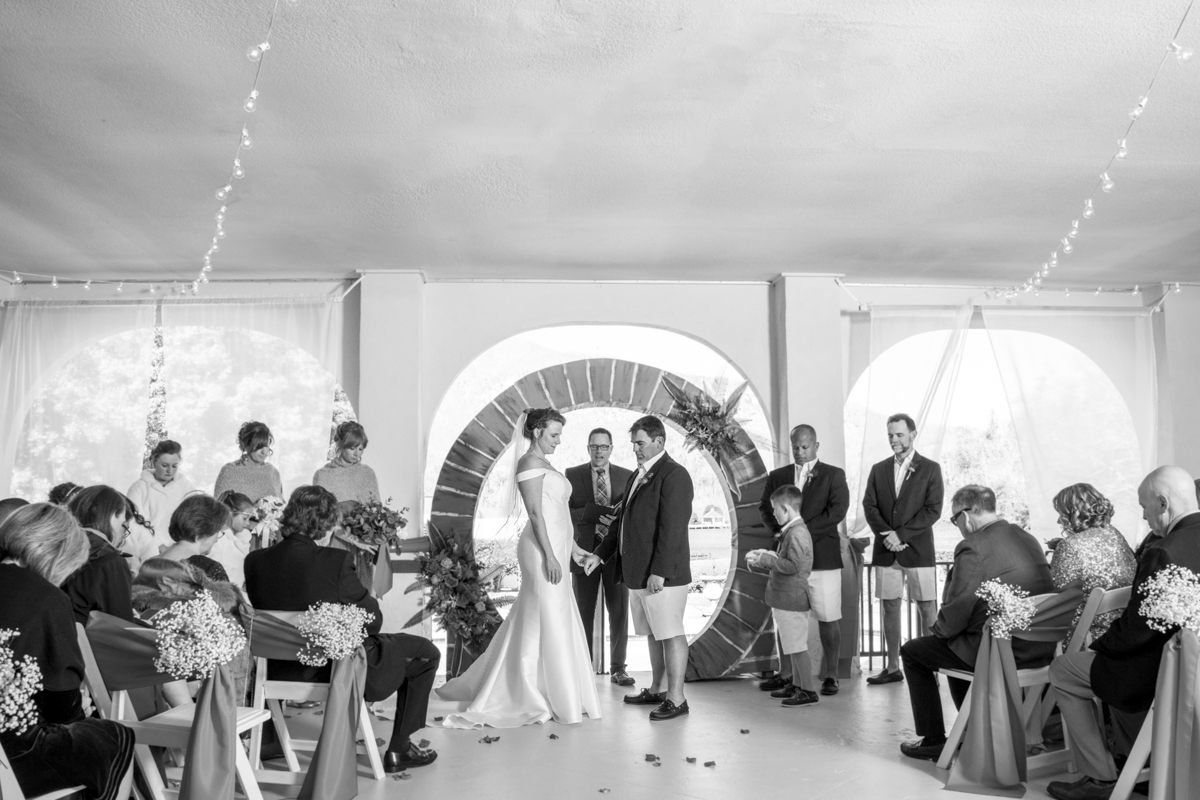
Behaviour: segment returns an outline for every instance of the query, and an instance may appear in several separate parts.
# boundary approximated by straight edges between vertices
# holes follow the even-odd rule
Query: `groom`
[[[616,556],[618,573],[630,589],[630,609],[636,634],[647,636],[653,676],[651,687],[624,698],[626,704],[658,706],[649,715],[652,721],[670,720],[690,713],[683,691],[688,651],[683,619],[691,577],[688,527],[692,513],[693,485],[688,471],[665,452],[665,430],[662,421],[652,415],[639,418],[630,429],[631,443],[639,467],[626,486],[624,506],[617,517],[604,517],[601,522],[612,525],[617,535],[606,536],[595,552],[581,562],[589,575],[600,563]]]

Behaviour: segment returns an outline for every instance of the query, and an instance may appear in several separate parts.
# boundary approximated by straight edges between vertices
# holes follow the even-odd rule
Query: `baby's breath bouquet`
[[[209,677],[217,667],[234,659],[248,643],[244,631],[235,620],[223,612],[208,591],[202,591],[193,600],[176,602],[154,615],[153,623],[159,634],[157,640],[158,654],[154,662],[156,669],[178,679],[197,680]]]
[[[256,521],[252,529],[252,534],[258,537],[261,548],[265,548],[278,541],[283,510],[286,504],[280,497],[268,495],[260,499],[256,505],[257,515]]]
[[[1029,628],[1036,612],[1036,605],[1026,590],[995,580],[989,580],[982,584],[976,594],[987,602],[989,607],[988,623],[993,636],[998,639],[1010,639],[1013,631],[1025,630]]]
[[[1178,565],[1168,565],[1157,572],[1141,586],[1140,592],[1145,596],[1140,607],[1141,614],[1146,618],[1148,626],[1154,630],[1165,633],[1173,633],[1181,627],[1200,633],[1200,575]]]
[[[372,614],[361,608],[353,605],[322,602],[311,607],[300,616],[297,627],[306,640],[303,649],[297,654],[300,662],[308,666],[320,667],[332,660],[339,660],[348,656],[361,645],[367,634],[367,626],[372,620]]]
[[[9,732],[20,734],[38,722],[38,712],[33,698],[43,688],[41,669],[32,656],[26,655],[18,661],[10,642],[20,634],[16,629],[0,629],[0,733]]]

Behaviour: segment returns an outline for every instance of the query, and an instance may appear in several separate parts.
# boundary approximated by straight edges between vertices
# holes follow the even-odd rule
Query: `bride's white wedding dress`
[[[569,570],[573,541],[573,528],[568,506],[571,487],[566,477],[553,470],[539,468],[518,473],[518,483],[544,476],[540,505],[552,549],[564,572],[558,585],[547,581],[543,557],[530,524],[526,525],[519,539],[517,551],[522,578],[521,589],[509,613],[483,655],[464,674],[435,690],[442,699],[470,702],[463,710],[446,716],[444,726],[456,728],[496,727],[507,728],[553,720],[566,724],[579,723],[585,713],[592,719],[600,719],[601,711],[585,635],[572,588]]]

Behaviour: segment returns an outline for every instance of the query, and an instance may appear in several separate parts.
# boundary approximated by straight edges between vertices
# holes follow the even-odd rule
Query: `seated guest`
[[[251,529],[256,517],[256,507],[247,496],[234,491],[227,491],[217,499],[230,510],[230,522],[210,552],[209,557],[220,563],[225,570],[232,584],[240,588],[244,588],[244,560],[251,547]]]
[[[313,603],[326,602],[358,605],[373,615],[364,644],[368,666],[364,697],[368,702],[381,701],[399,690],[393,735],[385,753],[385,771],[392,772],[433,763],[437,754],[412,742],[410,736],[425,725],[428,702],[441,654],[429,639],[401,633],[379,634],[383,619],[376,599],[370,596],[357,577],[353,553],[325,546],[338,520],[337,499],[325,488],[303,485],[293,492],[280,520],[283,539],[271,547],[249,553],[244,562],[249,599],[256,609],[305,612]],[[269,672],[272,679],[314,682],[328,681],[331,667],[308,667],[298,662],[271,662]]]
[[[781,698],[783,706],[794,707],[817,703],[819,699],[814,686],[812,665],[808,650],[809,581],[813,562],[813,542],[801,515],[802,491],[794,485],[786,484],[772,492],[771,501],[774,514],[781,527],[777,553],[764,549],[753,550],[746,554],[747,565],[754,570],[766,570],[770,573],[764,599],[772,611],[781,651],[781,675],[790,674],[781,688],[771,692],[771,697]]]
[[[30,504],[24,499],[14,497],[0,500],[0,524],[16,510]]]
[[[131,504],[125,496],[108,486],[98,485],[79,490],[73,494],[67,508],[84,529],[90,544],[89,556],[83,567],[65,580],[62,587],[72,601],[77,621],[85,625],[91,611],[99,611],[130,621],[134,619],[131,598],[131,573],[125,557],[118,549],[130,534]]]
[[[74,492],[78,491],[82,487],[72,482],[68,481],[57,485],[51,488],[48,494],[48,499],[50,503],[61,506],[65,506]]]
[[[221,564],[208,556],[230,521],[231,515],[227,507],[213,498],[203,494],[195,494],[184,499],[171,515],[168,529],[173,544],[161,552],[162,558],[189,564],[204,573],[210,580],[228,582],[229,578]]]
[[[65,577],[87,562],[89,550],[88,538],[66,510],[45,502],[18,508],[0,526],[0,629],[15,629],[19,634],[9,643],[18,661],[30,655],[41,670],[41,690],[34,696],[38,722],[21,732],[4,731],[0,739],[17,781],[25,795],[31,797],[80,785],[85,786],[85,797],[107,800],[126,800],[131,786],[125,781],[133,755],[134,737],[129,729],[115,722],[84,717],[81,690],[85,667],[78,644],[72,603],[58,587]]]
[[[1088,483],[1078,483],[1063,489],[1052,500],[1065,536],[1055,548],[1050,564],[1055,589],[1060,591],[1070,583],[1082,581],[1085,595],[1097,587],[1107,590],[1130,586],[1137,566],[1134,554],[1125,538],[1110,524],[1115,511],[1110,501]],[[1121,612],[1110,612],[1096,617],[1091,626],[1092,639],[1101,637]],[[1068,639],[1074,634],[1074,620],[1067,635]],[[1082,612],[1081,606],[1075,620]]]
[[[1060,800],[1104,800],[1111,795],[1118,773],[1095,715],[1094,698],[1099,698],[1109,705],[1113,723],[1114,742],[1118,750],[1127,753],[1154,698],[1163,647],[1177,631],[1158,632],[1152,629],[1140,612],[1141,586],[1167,565],[1176,565],[1200,573],[1200,510],[1192,477],[1180,467],[1165,466],[1152,471],[1138,489],[1139,505],[1157,541],[1146,548],[1138,563],[1130,603],[1102,637],[1091,644],[1091,650],[1066,654],[1054,660],[1049,673],[1082,777],[1076,782],[1050,782],[1047,792]]]
[[[158,442],[152,450],[149,461],[150,467],[144,470],[128,491],[128,495],[143,516],[149,520],[159,552],[165,547],[171,546],[168,530],[171,516],[184,498],[197,491],[195,486],[178,471],[182,458],[182,447],[175,441],[165,439]]]
[[[985,486],[969,485],[957,490],[952,499],[950,520],[964,537],[954,550],[954,558],[932,635],[911,639],[900,648],[908,685],[916,731],[923,739],[900,745],[903,755],[920,759],[938,760],[946,740],[940,693],[934,671],[944,668],[973,672],[988,613],[987,602],[975,594],[984,582],[995,579],[1037,595],[1054,591],[1041,543],[1023,529],[997,516],[995,492]],[[1017,667],[1034,667],[1049,664],[1057,644],[1050,642],[1034,642],[1014,638],[1011,644]],[[950,677],[948,683],[955,706],[960,708],[970,683]]]

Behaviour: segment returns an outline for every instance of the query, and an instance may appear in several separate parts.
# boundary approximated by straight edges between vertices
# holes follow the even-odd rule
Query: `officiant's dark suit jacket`
[[[870,472],[864,492],[863,506],[868,523],[875,535],[872,560],[874,566],[931,567],[936,564],[933,526],[942,514],[944,489],[940,464],[915,452],[909,466],[911,470],[903,481],[898,497],[895,490],[894,458],[890,457],[874,465]],[[884,547],[885,534],[894,530],[900,541],[910,546],[897,554]]]
[[[813,546],[813,570],[839,570],[843,568],[839,527],[849,509],[849,492],[844,470],[840,468],[817,461],[810,471],[805,485],[802,489],[801,516],[811,535]],[[770,497],[779,487],[794,484],[795,465],[791,464],[769,472],[759,508],[760,514],[767,528],[777,535],[781,529],[774,516]]]
[[[1146,711],[1153,702],[1163,647],[1176,632],[1161,633],[1150,628],[1140,612],[1141,586],[1165,566],[1178,565],[1200,573],[1200,512],[1182,517],[1168,534],[1146,549],[1140,559],[1132,587],[1131,602],[1103,636],[1091,644],[1091,648],[1098,653],[1091,666],[1091,686],[1096,695],[1121,711],[1133,713]]]
[[[630,589],[644,589],[651,574],[664,578],[666,587],[688,585],[691,581],[688,528],[691,517],[694,492],[692,480],[686,469],[665,452],[645,476],[645,483],[631,495],[637,472],[633,473],[622,494],[628,499],[621,516],[595,551],[605,562],[615,558],[619,561],[619,574]],[[619,552],[622,534],[624,538],[624,553]]]
[[[581,548],[589,552],[594,552],[598,544],[597,537],[597,524],[606,509],[596,503],[592,473],[594,468],[588,463],[568,468],[565,473],[572,487],[572,492],[568,503],[573,524],[575,542]],[[634,473],[609,462],[610,497],[609,508],[624,500],[626,486]],[[570,569],[572,573],[582,573],[583,569],[572,561]],[[606,564],[606,571],[610,566]]]

